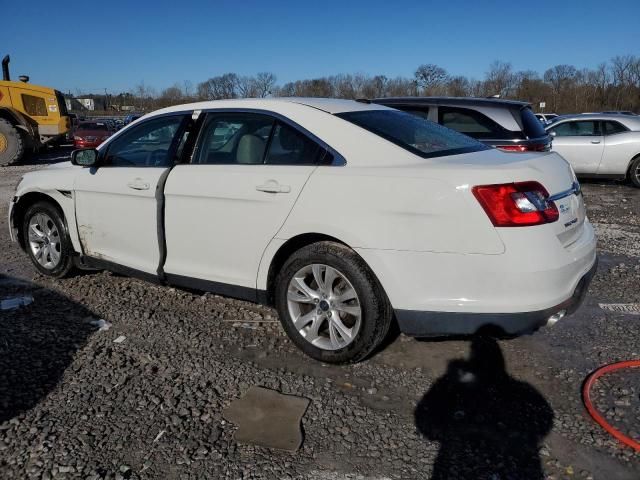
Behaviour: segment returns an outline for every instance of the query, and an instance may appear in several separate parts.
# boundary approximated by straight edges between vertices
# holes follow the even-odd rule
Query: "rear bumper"
[[[479,313],[419,311],[398,309],[394,311],[401,331],[409,336],[424,337],[446,335],[463,335],[472,334],[483,328],[492,327],[497,328],[510,335],[530,333],[546,325],[550,317],[564,311],[567,315],[576,311],[583,301],[591,281],[597,269],[597,257],[591,268],[579,281],[572,295],[564,302],[547,309],[529,312],[507,313]]]

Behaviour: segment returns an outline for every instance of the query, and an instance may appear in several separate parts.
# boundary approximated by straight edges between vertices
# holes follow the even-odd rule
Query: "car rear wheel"
[[[640,156],[633,160],[630,166],[629,173],[629,179],[635,187],[640,188]]]
[[[22,231],[27,252],[32,262],[39,272],[45,275],[57,278],[65,277],[73,266],[73,250],[63,218],[58,209],[49,203],[45,202],[38,202],[27,209],[24,217]]]
[[[276,305],[283,327],[291,339],[304,353],[317,360],[328,363],[352,363],[366,358],[384,339],[388,332],[392,319],[392,309],[384,291],[372,272],[365,263],[354,251],[343,245],[332,242],[320,242],[305,247],[295,252],[285,263],[277,277],[275,287]]]

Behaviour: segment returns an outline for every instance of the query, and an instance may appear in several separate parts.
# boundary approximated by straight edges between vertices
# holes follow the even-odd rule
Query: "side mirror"
[[[98,157],[98,151],[95,149],[81,149],[77,150],[74,150],[71,155],[71,160],[72,164],[81,166],[86,167],[93,167],[97,165]]]

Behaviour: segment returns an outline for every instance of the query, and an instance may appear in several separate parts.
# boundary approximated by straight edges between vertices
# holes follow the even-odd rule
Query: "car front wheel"
[[[65,223],[59,210],[48,202],[38,202],[28,208],[24,217],[22,231],[26,249],[34,265],[41,274],[57,278],[64,277],[71,269],[73,265],[72,255],[73,251]]]
[[[320,242],[305,247],[297,251],[287,260],[276,278],[275,291],[278,314],[285,330],[290,338],[304,353],[317,360],[328,363],[352,363],[366,358],[384,339],[388,332],[392,319],[392,309],[384,291],[372,272],[361,258],[352,250],[344,245],[332,242]]]

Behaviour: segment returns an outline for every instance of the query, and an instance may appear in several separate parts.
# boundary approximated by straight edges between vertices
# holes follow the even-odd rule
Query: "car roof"
[[[377,98],[371,101],[382,104],[397,104],[410,105],[414,104],[443,105],[488,106],[515,106],[519,108],[525,107],[531,105],[527,102],[497,98],[459,97],[432,96],[430,97],[389,97]]]
[[[551,127],[568,120],[613,120],[623,124],[628,128],[635,131],[640,129],[640,117],[623,114],[611,113],[613,114],[601,113],[587,113],[583,114],[569,114],[556,117],[552,123],[545,128]]]
[[[275,98],[255,99],[238,99],[216,100],[178,105],[159,110],[153,113],[156,114],[167,113],[188,110],[202,110],[218,108],[242,108],[265,109],[269,110],[290,104],[300,104],[332,114],[347,112],[371,110],[380,110],[388,108],[381,105],[372,103],[368,101],[361,101],[341,99],[306,97],[279,97]]]

